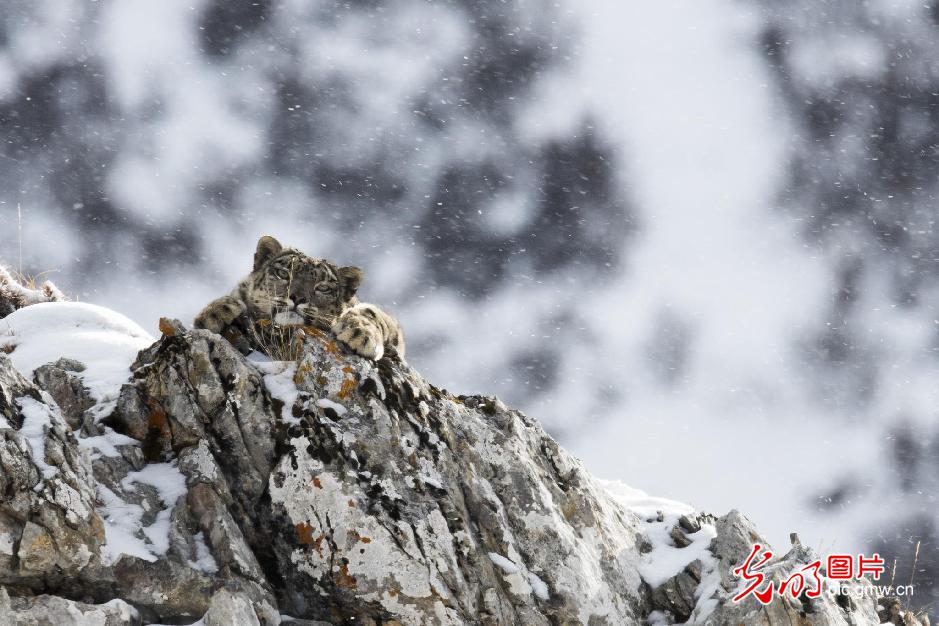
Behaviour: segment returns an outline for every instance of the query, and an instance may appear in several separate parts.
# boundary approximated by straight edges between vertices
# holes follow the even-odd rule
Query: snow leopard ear
[[[338,268],[339,278],[343,299],[348,300],[354,296],[363,278],[363,273],[360,268],[352,266]]]
[[[259,239],[254,257],[254,271],[259,270],[262,265],[271,258],[283,250],[283,246],[273,237],[265,235]]]

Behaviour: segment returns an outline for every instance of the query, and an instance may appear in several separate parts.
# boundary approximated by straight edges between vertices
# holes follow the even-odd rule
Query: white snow
[[[141,525],[145,510],[142,506],[124,501],[119,495],[102,485],[98,484],[98,498],[104,505],[99,508],[105,523],[106,542],[102,549],[102,555],[108,563],[115,563],[123,553],[152,562],[166,553],[169,546],[169,534],[172,512],[178,499],[186,493],[185,479],[173,463],[156,463],[145,466],[142,470],[129,473],[121,482],[122,489],[133,491],[135,483],[155,486],[164,508],[159,512],[155,521],[148,526]]]
[[[441,480],[426,474],[419,474],[418,477],[421,481],[434,487],[438,489],[444,489],[444,486]]]
[[[488,555],[491,561],[497,566],[509,577],[523,577],[528,583],[532,592],[541,600],[548,600],[550,597],[547,584],[539,577],[525,568],[521,567],[511,560],[504,556],[491,551]],[[513,584],[513,591],[517,591],[520,589]]]
[[[152,524],[141,529],[150,542],[154,553],[160,555],[164,555],[169,547],[169,535],[171,515],[178,499],[186,494],[185,478],[174,463],[151,463],[139,471],[129,473],[121,482],[121,486],[126,490],[133,490],[133,484],[143,484],[152,486],[157,489],[161,501],[164,507],[158,514],[156,519]]]
[[[116,494],[105,486],[98,484],[98,499],[104,504],[98,509],[104,522],[105,534],[105,542],[101,549],[103,560],[106,564],[114,564],[124,554],[140,558],[149,562],[155,562],[157,558],[137,534],[141,527],[141,519],[145,510],[139,505],[125,502]]]
[[[50,298],[64,299],[63,295],[54,284],[49,281],[43,282],[38,289],[32,289],[24,286],[11,275],[9,271],[4,267],[0,265],[0,284],[7,291],[22,299],[24,303],[32,304],[43,302],[48,302]]]
[[[25,396],[17,399],[17,403],[20,407],[24,418],[23,424],[19,432],[27,441],[30,447],[33,461],[41,471],[44,479],[49,479],[57,474],[58,469],[48,465],[45,459],[45,441],[46,431],[51,423],[52,415],[47,406],[30,397]]]
[[[283,404],[281,415],[282,420],[289,424],[299,423],[299,419],[293,416],[292,410],[298,396],[298,391],[294,379],[297,366],[296,362],[280,361],[274,361],[257,352],[253,352],[248,358],[262,374],[265,386],[271,397],[280,400]]]
[[[113,599],[102,604],[102,606],[118,608],[120,612],[119,617],[125,623],[130,623],[135,620],[140,620],[140,615],[136,608],[124,601],[119,599]]]
[[[507,574],[513,574],[518,572],[519,570],[518,566],[513,562],[507,558],[497,553],[491,552],[489,554],[490,560]]]
[[[316,401],[317,406],[324,409],[328,408],[334,410],[340,417],[346,414],[348,410],[345,406],[333,401],[326,398],[321,398]]]
[[[712,524],[702,524],[698,532],[685,535],[692,543],[684,548],[676,547],[669,534],[682,515],[695,513],[693,508],[686,504],[663,498],[649,496],[644,492],[617,481],[598,480],[617,503],[636,514],[645,524],[646,534],[653,546],[651,551],[642,555],[638,567],[641,577],[654,588],[681,572],[687,565],[698,559],[702,564],[702,580],[694,593],[698,601],[693,612],[691,623],[703,623],[718,603],[712,598],[720,582],[717,561],[707,548],[717,533]]]
[[[212,574],[218,572],[218,566],[205,541],[204,533],[201,531],[194,536],[194,540],[196,549],[196,561],[189,560],[188,563],[191,568],[207,573]]]
[[[117,398],[121,386],[130,376],[129,367],[139,351],[153,343],[154,338],[132,321],[117,312],[91,304],[71,302],[37,303],[20,309],[0,320],[0,343],[14,348],[9,356],[18,370],[27,378],[31,378],[34,370],[40,366],[65,357],[79,361],[87,368],[78,374],[97,404],[93,409],[99,417],[109,412]]]
[[[533,592],[538,598],[544,601],[549,600],[550,596],[547,584],[538,576],[533,573],[528,574],[529,583],[531,584]]]
[[[122,434],[116,432],[109,427],[104,427],[104,435],[86,437],[78,436],[77,438],[79,446],[91,449],[97,451],[91,454],[93,460],[101,456],[110,457],[114,457],[121,456],[117,446],[130,445],[140,446],[140,442],[137,440]]]

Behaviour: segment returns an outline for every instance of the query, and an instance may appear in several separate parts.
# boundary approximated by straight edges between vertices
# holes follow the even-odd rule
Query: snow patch
[[[529,581],[535,594],[540,600],[547,601],[550,597],[547,584],[538,576],[533,573],[528,573]]]
[[[5,343],[13,348],[10,357],[14,365],[27,379],[31,379],[36,368],[64,357],[79,361],[86,366],[85,371],[76,373],[97,403],[92,409],[99,418],[110,412],[116,402],[121,386],[130,378],[130,367],[139,351],[154,343],[154,338],[131,320],[109,309],[91,304],[71,302],[44,302],[22,308],[0,320],[0,333]]]
[[[140,505],[127,502],[118,495],[103,485],[98,484],[98,496],[103,505],[99,509],[105,524],[106,543],[102,547],[102,555],[107,563],[113,564],[124,554],[153,562],[160,556],[166,555],[169,545],[170,520],[177,500],[186,493],[185,478],[173,463],[156,463],[145,466],[142,470],[129,473],[120,483],[124,490],[133,491],[135,485],[144,484],[155,488],[164,507],[158,514],[154,522],[148,526],[141,525],[145,509]]]
[[[248,358],[262,374],[265,387],[271,397],[283,402],[281,413],[281,418],[286,424],[299,424],[299,419],[293,416],[293,407],[299,394],[295,381],[297,362],[273,361],[256,352],[251,354]]]
[[[166,554],[169,546],[169,536],[171,515],[178,499],[186,494],[185,478],[174,463],[153,463],[146,466],[141,470],[129,473],[121,482],[121,486],[126,490],[132,490],[135,483],[153,486],[157,491],[164,507],[158,514],[156,519],[152,524],[141,529],[145,536],[150,540],[154,553],[161,556]]]
[[[50,479],[58,473],[58,469],[47,464],[45,457],[45,434],[51,423],[52,414],[47,406],[29,397],[20,397],[16,402],[20,407],[24,418],[22,426],[19,432],[27,441],[30,447],[33,461],[40,470],[44,479]]]
[[[316,401],[316,405],[321,408],[326,409],[331,409],[336,412],[338,416],[342,416],[346,414],[348,410],[345,406],[330,400],[326,398],[321,398]]]
[[[539,599],[545,601],[550,598],[547,584],[541,578],[534,574],[525,570],[514,562],[506,557],[497,553],[491,552],[488,555],[491,561],[497,566],[506,574],[514,593],[527,595],[528,590],[523,586],[517,586],[516,583],[523,579],[527,581],[531,592]],[[518,579],[514,579],[517,575]]]
[[[126,502],[105,486],[98,484],[98,500],[104,504],[98,510],[104,522],[105,536],[105,542],[101,547],[101,553],[102,559],[106,565],[111,565],[117,562],[123,554],[139,558],[153,563],[158,559],[148,548],[146,544],[137,534],[141,527],[141,519],[145,510],[139,505]]]
[[[188,565],[193,569],[210,574],[215,574],[218,570],[218,566],[205,541],[204,533],[200,531],[194,537],[196,552],[196,561],[188,560]]]
[[[490,560],[507,574],[511,574],[518,573],[519,569],[517,565],[507,558],[497,553],[491,552],[489,554]]]
[[[692,543],[682,548],[675,546],[670,534],[681,516],[695,513],[694,509],[688,505],[668,499],[649,496],[644,492],[617,481],[598,480],[615,502],[639,516],[645,523],[646,534],[653,547],[651,551],[642,555],[638,567],[641,577],[654,589],[679,573],[695,560],[702,562],[702,579],[695,591],[696,604],[689,623],[703,623],[717,606],[716,594],[720,581],[717,561],[708,549],[713,538],[718,534],[713,524],[702,524],[699,531],[685,535]]]
[[[140,442],[130,437],[116,432],[109,427],[104,427],[104,434],[95,436],[86,437],[82,437],[80,433],[76,432],[77,441],[80,446],[86,448],[97,451],[92,454],[92,460],[102,457],[117,457],[121,455],[117,447],[128,445],[140,446]]]

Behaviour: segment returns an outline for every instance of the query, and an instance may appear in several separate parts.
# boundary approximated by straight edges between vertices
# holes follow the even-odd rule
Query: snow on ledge
[[[11,351],[9,355],[14,365],[27,379],[31,379],[35,369],[63,357],[79,361],[87,368],[78,374],[96,402],[95,413],[101,417],[111,409],[116,401],[121,386],[130,376],[130,367],[139,351],[151,345],[156,339],[128,318],[112,310],[92,304],[73,302],[49,302],[31,305],[18,310],[0,320],[0,345]]]
[[[675,546],[670,533],[682,515],[693,515],[697,512],[689,505],[664,498],[651,496],[640,490],[631,487],[619,481],[597,480],[615,502],[637,515],[646,526],[646,533],[653,546],[652,550],[642,556],[638,569],[641,577],[655,589],[683,570],[695,560],[700,560],[702,567],[702,579],[695,592],[696,605],[688,623],[704,623],[716,607],[717,603],[713,596],[717,592],[720,581],[717,561],[708,549],[717,532],[713,524],[702,523],[699,531],[685,536],[692,542],[683,548]]]

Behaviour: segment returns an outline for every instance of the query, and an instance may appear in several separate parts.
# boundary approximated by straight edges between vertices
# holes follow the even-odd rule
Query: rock
[[[686,515],[682,515],[679,519],[678,524],[681,529],[686,533],[695,533],[701,530],[701,522],[698,517]]]
[[[6,626],[124,626],[141,624],[139,613],[131,606],[121,600],[114,600],[101,604],[88,604],[49,595],[10,598],[5,588],[0,587],[0,622]]]
[[[930,620],[927,614],[903,610],[903,603],[899,598],[893,597],[880,599],[879,608],[879,617],[882,623],[888,623],[897,626],[930,626]]]
[[[39,369],[33,385],[0,357],[0,493],[9,494],[0,504],[0,582],[13,590],[0,598],[11,623],[29,623],[34,610],[102,615],[97,623],[112,623],[105,607],[124,610],[114,623],[276,624],[545,624],[736,623],[879,624],[874,600],[840,604],[828,597],[807,605],[734,603],[729,600],[739,582],[731,573],[761,538],[746,518],[734,511],[722,518],[665,509],[640,512],[613,495],[531,419],[494,398],[452,395],[431,385],[396,357],[373,362],[349,354],[328,336],[312,331],[303,340],[301,358],[292,364],[250,361],[222,337],[165,319],[160,340],[139,354],[112,412],[101,419],[84,419],[76,440],[57,403],[65,404],[72,418],[90,411],[69,373],[78,365],[59,362]],[[781,559],[782,568],[806,563],[813,555],[798,545]]]
[[[670,536],[675,545],[681,548],[691,545],[692,541],[687,537],[687,533],[678,525],[675,525],[670,532]]]
[[[6,494],[0,502],[0,583],[38,590],[67,581],[95,562],[104,537],[103,524],[95,509],[96,488],[89,460],[68,428],[53,399],[24,379],[13,367],[8,357],[0,354],[0,412],[5,417],[0,423],[0,492]]]
[[[483,413],[430,386],[400,364],[350,360],[330,341],[314,340],[297,368],[298,398],[293,410],[298,422],[287,433],[286,452],[274,469],[271,486],[271,525],[280,531],[271,537],[286,589],[286,612],[297,615],[330,614],[339,619],[381,619],[389,614],[404,622],[463,623],[478,615],[483,623],[540,623],[588,621],[592,615],[620,623],[638,619],[642,605],[640,577],[633,569],[597,566],[607,560],[635,558],[638,553],[629,515],[617,511],[608,497],[527,417],[490,402]],[[331,606],[323,606],[323,593],[332,595]]]
[[[80,428],[82,424],[85,411],[93,406],[94,402],[88,390],[84,387],[80,378],[73,373],[85,370],[84,365],[77,361],[63,358],[53,363],[44,365],[36,369],[33,376],[36,385],[50,394],[60,409],[64,418],[72,430]]]
[[[675,617],[678,622],[686,622],[691,616],[697,603],[695,593],[701,580],[701,561],[694,561],[678,574],[672,577],[653,591],[651,600],[653,605],[656,609],[664,611]]]
[[[838,624],[879,623],[875,595],[868,592],[848,603],[847,598],[835,598],[824,592],[820,598],[814,599],[802,596],[797,601],[790,596],[778,597],[764,607],[752,595],[739,603],[725,602],[719,613],[724,623],[770,624],[785,623],[806,623],[832,625]],[[720,563],[721,585],[724,589],[738,591],[740,580],[732,577],[732,570],[745,560],[752,544],[757,543],[768,547],[769,543],[758,534],[750,521],[736,510],[717,520],[717,534],[710,551]],[[794,536],[794,545],[785,555],[773,561],[774,566],[766,572],[767,578],[777,585],[794,572],[820,558],[812,550],[803,546]],[[858,585],[870,588],[869,581],[858,581]]]
[[[250,599],[242,595],[233,593],[225,589],[221,589],[213,595],[209,608],[203,619],[205,626],[230,626],[236,624],[240,626],[260,626],[260,622],[254,610]]]

